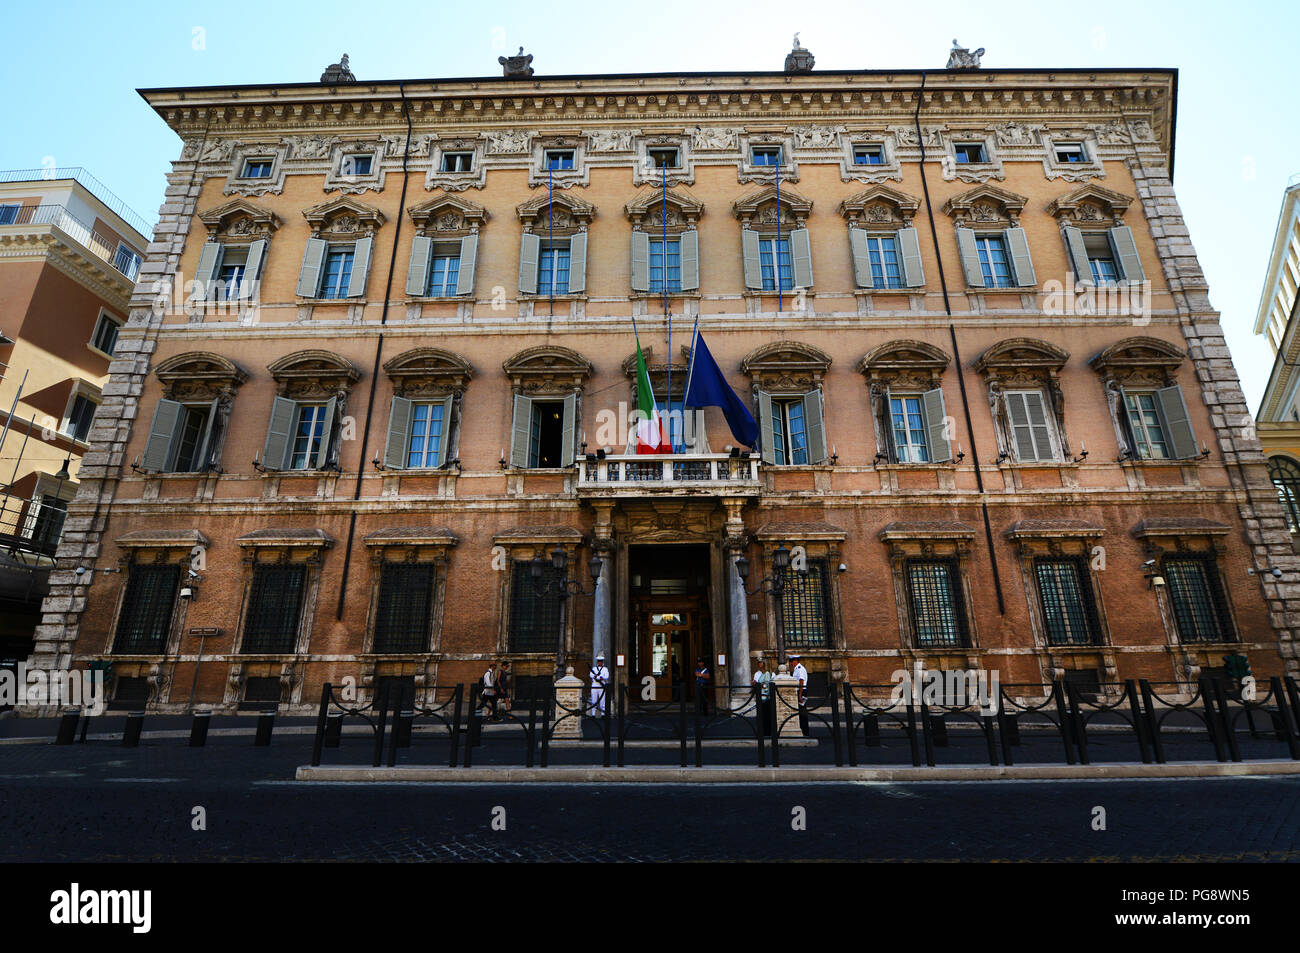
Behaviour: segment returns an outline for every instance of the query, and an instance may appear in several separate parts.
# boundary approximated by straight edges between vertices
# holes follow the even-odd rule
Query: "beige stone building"
[[[0,658],[24,658],[30,653],[48,570],[52,564],[66,509],[78,489],[78,472],[120,329],[127,319],[129,302],[147,242],[148,224],[83,168],[0,171]]]
[[[793,51],[786,71],[546,77],[512,62],[500,77],[355,82],[344,69],[311,83],[141,91],[182,142],[91,439],[34,658],[62,666],[112,661],[119,699],[179,711],[189,704],[312,706],[324,682],[356,677],[365,697],[386,677],[424,688],[477,680],[491,658],[512,658],[521,693],[547,690],[559,657],[579,672],[602,650],[619,680],[692,695],[695,660],[706,658],[719,684],[748,684],[754,658],[801,652],[815,684],[884,683],[901,667],[998,669],[1003,684],[1065,677],[1095,688],[1138,677],[1185,686],[1241,650],[1261,675],[1296,670],[1297,565],[1257,439],[1236,424],[1248,411],[1171,185],[1177,76],[1172,70],[811,71],[808,51]],[[682,427],[674,457],[628,455],[627,412],[635,406],[635,324],[657,400],[681,402],[695,322],[728,381],[761,424],[756,447],[742,447],[716,407],[704,410],[704,430]]]

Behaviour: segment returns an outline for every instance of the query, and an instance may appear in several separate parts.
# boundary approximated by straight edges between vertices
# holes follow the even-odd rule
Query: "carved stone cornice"
[[[596,213],[596,206],[575,195],[565,192],[558,192],[550,196],[543,194],[517,206],[516,211],[526,231],[542,233],[553,229],[555,234],[566,235],[585,230]]]
[[[1122,225],[1124,213],[1135,199],[1094,184],[1088,184],[1054,200],[1046,208],[1046,212],[1063,224]]]
[[[764,345],[750,352],[741,362],[741,371],[749,376],[755,388],[770,391],[777,391],[789,389],[808,389],[820,386],[832,361],[830,355],[812,345],[791,341],[779,341]]]
[[[220,396],[231,395],[247,378],[248,373],[228,359],[209,352],[194,351],[175,355],[160,362],[155,369],[155,374],[163,386],[165,399],[215,399]]]
[[[1141,336],[1127,338],[1109,346],[1090,359],[1089,366],[1104,377],[1122,380],[1142,372],[1161,372],[1164,379],[1172,380],[1172,376],[1186,358],[1186,354],[1174,344],[1152,337]]]
[[[942,207],[943,214],[952,217],[958,226],[988,224],[1016,226],[1020,214],[1029,198],[996,186],[983,184],[951,198]]]
[[[282,222],[274,212],[256,203],[239,198],[197,215],[207,228],[211,240],[226,242],[246,242],[261,239],[267,241],[278,228]]]
[[[463,392],[473,375],[473,369],[465,359],[454,353],[440,348],[422,347],[406,351],[387,361],[383,366],[384,370],[393,381],[395,395],[405,397],[441,397]]]
[[[540,345],[518,352],[503,363],[502,368],[516,391],[557,393],[570,392],[584,386],[586,381],[595,371],[591,362],[578,352],[558,345]]]
[[[906,227],[910,224],[920,204],[920,200],[911,195],[878,183],[842,201],[838,209],[839,213],[850,222],[865,227]]]
[[[625,214],[636,230],[651,231],[663,228],[666,204],[667,227],[671,232],[693,227],[697,224],[704,210],[703,204],[686,190],[669,189],[666,193],[661,190],[645,189],[632,201],[625,205]]]
[[[422,203],[408,208],[408,213],[416,226],[418,234],[430,237],[460,237],[478,231],[490,216],[487,210],[478,204],[456,195],[442,194],[433,197]]]
[[[894,340],[879,346],[866,354],[859,362],[856,369],[865,376],[870,384],[887,383],[902,378],[937,383],[950,363],[949,355],[933,345],[915,340]]]
[[[813,202],[793,190],[769,185],[749,193],[732,204],[733,213],[741,222],[743,226],[750,227],[777,223],[778,209],[782,226],[798,227],[806,220],[811,211]]]
[[[341,197],[305,209],[302,213],[311,227],[314,238],[336,238],[347,240],[373,235],[385,220],[384,214],[378,209],[348,197]]]
[[[316,349],[309,349],[291,353],[280,358],[268,366],[268,370],[279,385],[278,390],[282,396],[315,397],[329,395],[334,392],[346,393],[352,383],[359,379],[360,373],[354,365],[334,352]]]

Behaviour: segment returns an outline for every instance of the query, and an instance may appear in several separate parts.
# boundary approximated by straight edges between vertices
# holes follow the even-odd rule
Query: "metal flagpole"
[[[669,451],[673,451],[672,418],[672,366],[673,362],[672,341],[672,320],[668,300],[668,263],[666,176],[667,168],[666,163],[662,168],[662,215],[661,278],[664,295],[664,310],[667,323],[667,350],[668,368],[666,401],[668,413],[668,431]]]
[[[777,225],[776,240],[773,257],[774,272],[778,293],[778,316],[783,309],[783,289],[779,265],[780,261],[781,219],[779,173],[783,146],[778,146],[777,157],[778,161],[775,167],[776,227]]]
[[[548,167],[548,248],[547,253],[552,256],[551,273],[548,289],[550,314],[553,318],[554,294],[555,280],[558,262],[553,243],[553,169]]]

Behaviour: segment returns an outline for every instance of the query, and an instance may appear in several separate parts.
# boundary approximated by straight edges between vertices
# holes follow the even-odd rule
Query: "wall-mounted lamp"
[[[999,453],[997,457],[996,462],[999,464],[1005,461],[1009,458],[1010,454],[1008,450],[1002,449]]]
[[[879,464],[883,461],[888,462],[888,454],[883,451],[878,451],[875,455],[872,462],[874,466]]]
[[[1166,583],[1165,579],[1158,569],[1157,564],[1155,559],[1149,559],[1143,563],[1144,578],[1148,580],[1148,588],[1159,587],[1163,587]]]
[[[1081,441],[1080,449],[1080,453],[1072,458],[1073,462],[1077,464],[1081,463],[1086,460],[1089,454],[1085,444]]]
[[[1194,459],[1207,459],[1210,455],[1210,451],[1203,439],[1201,445],[1202,449],[1200,454]]]
[[[1259,574],[1267,573],[1277,580],[1283,577],[1283,571],[1280,567],[1268,566],[1261,570],[1257,570],[1253,567],[1247,569],[1247,574],[1253,576]]]
[[[269,468],[265,467],[259,460],[256,454],[251,464],[255,470],[260,473],[265,473],[269,472]]]
[[[501,449],[499,463],[500,467],[503,471],[508,469],[508,463],[505,454],[504,448]]]
[[[372,461],[373,467],[378,471],[383,471],[387,469],[385,465],[381,462],[380,457],[377,451]]]

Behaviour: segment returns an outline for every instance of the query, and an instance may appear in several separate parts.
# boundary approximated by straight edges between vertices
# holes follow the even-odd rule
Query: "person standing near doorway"
[[[696,669],[694,674],[697,700],[702,714],[706,716],[709,714],[708,697],[708,686],[711,679],[711,673],[704,658],[700,657],[697,661]]]
[[[496,663],[493,659],[481,679],[483,704],[481,710],[486,710],[489,714],[490,719],[496,721],[497,715],[496,682],[497,684]]]
[[[498,711],[509,714],[511,705],[512,684],[511,665],[509,660],[503,660],[497,680],[496,693]]]
[[[758,689],[759,697],[759,710],[757,716],[764,732],[769,735],[773,732],[771,710],[768,706],[771,698],[772,673],[766,669],[765,660],[761,658],[757,662],[757,667],[752,680],[754,686]]]
[[[807,698],[808,672],[802,662],[802,657],[797,654],[792,654],[789,659],[795,663],[791,674],[797,681],[797,696],[799,720],[801,733],[805,736],[810,735],[809,723],[806,706]]]
[[[610,677],[610,672],[605,663],[605,657],[602,653],[597,655],[589,675],[591,685],[590,690],[590,696],[589,713],[594,717],[603,717],[606,710],[606,690]]]

